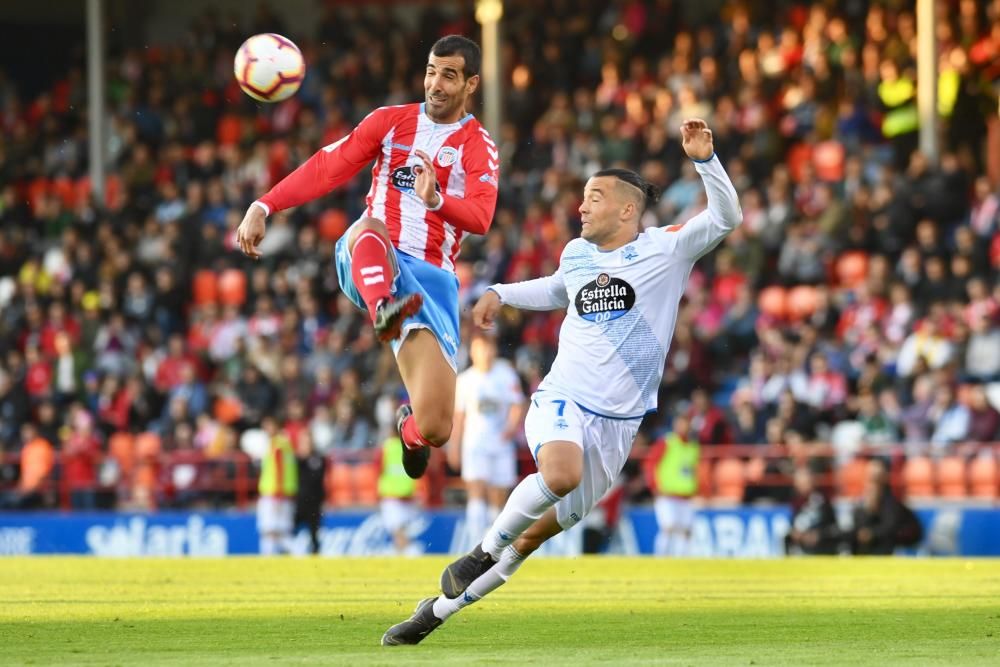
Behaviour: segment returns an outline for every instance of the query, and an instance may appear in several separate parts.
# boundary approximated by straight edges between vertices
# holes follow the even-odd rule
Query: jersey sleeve
[[[392,124],[392,108],[384,107],[372,112],[361,121],[349,135],[322,148],[258,200],[268,214],[297,206],[322,196],[347,182],[379,154],[382,141]]]
[[[696,170],[701,176],[707,192],[707,209],[684,224],[650,230],[650,235],[661,249],[670,254],[676,254],[692,260],[696,260],[708,253],[727,235],[742,222],[742,212],[736,191],[731,181],[717,156],[713,155],[708,161],[695,161]]]
[[[569,298],[560,267],[554,274],[540,278],[516,283],[493,285],[489,289],[497,293],[503,304],[526,310],[554,310],[569,307]]]
[[[465,144],[462,153],[462,165],[466,175],[464,196],[451,195],[440,191],[441,200],[436,211],[444,221],[465,232],[482,235],[487,232],[492,222],[498,198],[499,160],[499,153],[495,144],[483,128],[479,127]]]

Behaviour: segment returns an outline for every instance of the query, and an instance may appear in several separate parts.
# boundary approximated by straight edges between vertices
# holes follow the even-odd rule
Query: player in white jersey
[[[624,465],[644,414],[656,408],[656,397],[680,301],[695,262],[714,247],[743,220],[735,188],[714,153],[712,134],[703,120],[687,120],[681,125],[682,146],[704,181],[709,208],[683,225],[641,231],[639,221],[645,207],[656,198],[656,189],[632,171],[612,169],[599,172],[587,181],[581,206],[582,237],[567,244],[554,275],[515,284],[494,286],[477,304],[472,315],[479,326],[490,327],[502,304],[529,310],[566,309],[556,361],[533,397],[525,421],[525,434],[540,471],[521,480],[481,544],[446,568],[441,577],[442,596],[422,600],[411,618],[385,631],[383,645],[416,644],[458,610],[500,587],[544,541],[581,521],[614,481]]]
[[[519,378],[510,363],[497,357],[496,341],[491,331],[477,331],[472,338],[469,349],[472,365],[458,376],[456,390],[455,435],[449,446],[449,462],[453,468],[460,469],[468,494],[465,531],[472,544],[477,544],[500,511],[517,479],[517,465],[514,439],[520,429],[524,399]]]

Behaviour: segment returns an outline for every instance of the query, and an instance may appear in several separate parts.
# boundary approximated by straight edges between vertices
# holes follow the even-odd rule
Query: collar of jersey
[[[455,123],[450,123],[446,124],[442,123],[438,123],[432,119],[431,120],[437,125],[463,125],[467,122],[473,118],[473,114],[467,112],[467,115]],[[425,114],[425,103],[421,103],[419,108],[420,114]]]

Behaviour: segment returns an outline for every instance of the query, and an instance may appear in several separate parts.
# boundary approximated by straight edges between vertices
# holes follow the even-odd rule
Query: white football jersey
[[[456,387],[456,411],[463,412],[465,416],[462,438],[462,447],[465,452],[473,448],[495,449],[508,448],[513,444],[509,441],[501,441],[500,437],[506,427],[510,407],[524,403],[524,398],[519,378],[510,363],[503,359],[497,359],[488,372],[484,373],[472,366],[458,375]]]
[[[561,327],[557,357],[538,390],[552,389],[572,398],[584,410],[609,418],[635,418],[656,410],[658,389],[676,322],[678,307],[695,262],[719,243],[743,219],[734,187],[716,156],[695,165],[707,188],[708,209],[684,224],[645,230],[627,245],[606,253],[581,237],[570,242],[563,251],[558,270],[552,276],[514,284],[493,286],[503,302],[515,307],[538,310],[566,307],[566,317]]]

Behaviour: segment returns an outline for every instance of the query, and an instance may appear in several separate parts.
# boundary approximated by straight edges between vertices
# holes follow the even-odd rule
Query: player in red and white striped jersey
[[[437,41],[431,49],[425,73],[425,103],[376,108],[347,136],[322,149],[251,205],[236,234],[243,253],[258,259],[267,215],[313,200],[348,182],[356,173],[374,160],[365,213],[337,243],[336,262],[342,290],[361,308],[369,311],[380,339],[391,343],[412,404],[401,407],[397,422],[404,445],[404,464],[410,476],[419,477],[426,468],[430,447],[442,446],[451,435],[456,375],[454,358],[458,347],[458,282],[453,269],[462,239],[467,233],[484,234],[491,224],[497,202],[499,159],[497,147],[481,124],[466,110],[467,102],[478,86],[481,56],[478,44],[453,34]]]

